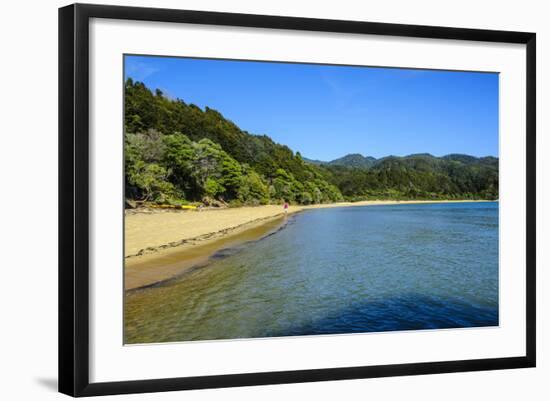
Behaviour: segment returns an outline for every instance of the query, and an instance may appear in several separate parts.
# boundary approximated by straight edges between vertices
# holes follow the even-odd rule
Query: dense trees
[[[480,158],[464,155],[451,155],[440,158],[425,154],[396,157],[392,156],[377,160],[368,168],[359,168],[342,165],[325,164],[321,168],[325,170],[326,178],[338,187],[346,198],[351,200],[388,198],[393,199],[498,199],[498,159],[492,157]]]
[[[450,155],[440,159],[429,155],[414,155],[404,158],[390,157],[378,160],[357,155],[349,155],[330,163],[309,161],[285,146],[274,142],[266,135],[252,135],[240,129],[216,111],[207,107],[204,111],[179,99],[171,100],[159,90],[152,92],[142,83],[128,79],[125,84],[125,152],[126,198],[163,203],[174,203],[222,201],[235,205],[248,204],[263,204],[285,200],[302,204],[334,202],[345,199],[395,198],[498,198],[498,158],[479,159],[464,155]]]
[[[169,100],[158,90],[154,93],[142,84],[129,79],[125,86],[125,132],[126,196],[132,199],[160,202],[181,202],[214,199],[237,204],[262,204],[286,200],[302,204],[339,201],[343,199],[339,189],[327,182],[318,168],[306,162],[286,146],[277,144],[268,137],[251,135],[241,130],[215,110],[208,108],[204,111],[193,105],[187,105],[181,100]]]
[[[180,133],[165,135],[151,129],[144,133],[134,134],[126,134],[125,150],[126,196],[135,199],[165,203],[175,203],[187,200],[201,200],[205,198],[256,204],[266,204],[269,200],[268,187],[258,174],[247,165],[238,163],[217,144],[206,138],[196,142],[191,141],[188,137]]]

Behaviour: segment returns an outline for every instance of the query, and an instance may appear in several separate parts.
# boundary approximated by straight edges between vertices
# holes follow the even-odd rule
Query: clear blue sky
[[[498,156],[498,73],[484,73],[439,71],[258,62],[209,60],[163,57],[125,56],[125,76],[145,83],[151,89],[159,88],[169,97],[178,98],[203,108],[207,106],[217,110],[244,130],[254,134],[264,134],[309,158],[329,161],[353,152],[368,156],[406,155],[414,153],[430,153],[437,156],[453,153],[462,153],[478,156]]]

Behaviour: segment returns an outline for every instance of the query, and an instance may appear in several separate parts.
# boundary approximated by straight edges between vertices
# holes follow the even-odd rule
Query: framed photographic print
[[[533,367],[535,363],[535,34],[531,33],[223,13],[77,4],[59,9],[59,390],[65,394],[82,396]]]

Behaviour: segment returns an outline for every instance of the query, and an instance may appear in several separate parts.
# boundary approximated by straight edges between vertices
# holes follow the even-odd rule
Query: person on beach
[[[288,211],[289,205],[287,201],[285,201],[283,207],[285,215],[286,215]]]

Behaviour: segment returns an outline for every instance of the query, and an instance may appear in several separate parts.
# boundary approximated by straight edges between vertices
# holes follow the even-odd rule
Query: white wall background
[[[56,393],[57,357],[57,8],[69,3],[56,0],[40,1],[31,0],[4,5],[0,18],[1,42],[0,81],[1,94],[0,165],[0,249],[3,253],[0,265],[0,312],[0,398],[38,400],[61,399],[66,397]],[[550,215],[543,206],[550,201],[550,186],[545,179],[550,172],[550,161],[542,156],[550,152],[550,142],[545,134],[550,127],[549,117],[544,112],[550,108],[550,83],[547,72],[550,67],[550,27],[544,1],[524,0],[520,2],[465,0],[450,2],[424,0],[375,2],[343,0],[322,3],[318,0],[281,0],[265,2],[240,0],[194,0],[126,1],[104,0],[112,4],[194,9],[280,15],[509,30],[537,32],[538,104],[538,311],[538,368],[532,369],[376,379],[277,386],[124,396],[128,399],[168,400],[185,398],[191,400],[237,399],[242,400],[273,400],[302,398],[323,400],[359,397],[374,399],[472,400],[491,399],[508,400],[527,399],[535,401],[550,399],[550,350],[547,345],[550,298],[544,291],[550,278],[545,268],[550,258],[549,241],[544,238],[550,235]]]

